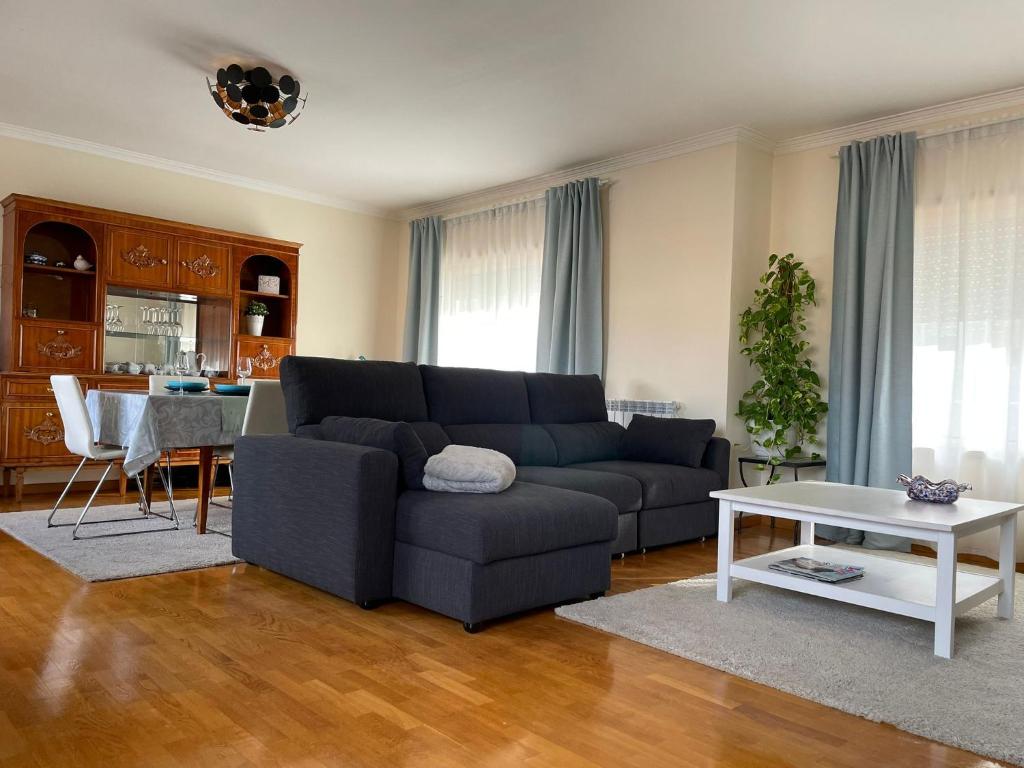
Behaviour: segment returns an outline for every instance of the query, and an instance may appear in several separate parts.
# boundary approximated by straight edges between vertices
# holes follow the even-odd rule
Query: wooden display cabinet
[[[19,499],[25,470],[37,467],[74,467],[79,461],[65,449],[63,427],[47,377],[58,372],[78,375],[84,391],[91,388],[145,391],[149,384],[145,375],[103,373],[108,334],[105,324],[106,297],[149,291],[188,296],[197,307],[196,351],[216,350],[223,381],[234,381],[237,356],[253,358],[253,377],[276,378],[280,359],[295,352],[298,254],[301,244],[16,194],[3,199],[3,236],[0,272],[0,458],[6,495],[12,470]],[[264,302],[270,310],[262,336],[247,336],[244,318],[245,306],[252,297]],[[257,287],[259,275],[274,275],[281,279],[280,294],[260,294]],[[177,463],[195,463],[194,451],[177,453]],[[81,271],[73,265],[79,255],[91,266]],[[29,263],[29,256],[38,256],[43,263]]]

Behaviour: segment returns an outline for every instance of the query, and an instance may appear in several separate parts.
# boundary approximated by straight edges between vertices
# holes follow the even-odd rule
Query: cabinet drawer
[[[5,378],[3,386],[4,398],[8,400],[39,400],[43,399],[55,402],[53,389],[48,377],[36,378],[22,378]],[[83,392],[88,388],[85,382],[80,382]]]
[[[95,367],[95,353],[96,331],[93,327],[65,324],[57,322],[24,320],[19,322],[18,368],[22,369],[64,372],[92,372]]]
[[[170,258],[171,248],[171,237],[163,234],[127,228],[113,227],[108,229],[107,242],[107,283],[145,287],[166,290],[171,287],[172,267]]]
[[[237,347],[237,358],[248,356],[252,359],[252,378],[279,378],[279,366],[282,358],[292,353],[292,342],[286,339],[264,340],[251,337],[244,339],[239,339]]]
[[[4,442],[3,446],[5,462],[10,463],[14,460],[31,460],[69,456],[64,441],[64,427],[58,410],[55,405],[30,405],[10,404],[3,407]]]
[[[231,290],[230,247],[202,241],[178,239],[176,247],[174,287],[181,292],[207,295],[230,296]]]

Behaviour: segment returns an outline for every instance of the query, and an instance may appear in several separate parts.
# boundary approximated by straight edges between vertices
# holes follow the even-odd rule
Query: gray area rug
[[[1017,576],[1015,619],[1008,621],[995,618],[995,599],[958,618],[953,660],[933,657],[933,624],[742,581],[735,582],[733,602],[727,604],[716,602],[714,574],[558,608],[557,615],[855,715],[894,725],[902,730],[990,757],[1024,766],[1024,578]]]
[[[142,518],[136,504],[101,506],[92,508],[85,520],[111,520],[117,518],[137,518],[127,522],[101,522],[82,526],[79,532],[82,537],[110,533],[133,533],[103,538],[71,540],[72,527],[61,525],[76,521],[81,508],[60,509],[53,521],[60,527],[46,528],[47,510],[0,513],[0,529],[82,579],[91,582],[112,580],[194,569],[239,562],[231,553],[231,538],[215,533],[198,536],[192,526],[195,501],[189,500],[177,504],[181,530],[158,530],[170,528],[172,523],[160,517]],[[231,534],[231,510],[211,504],[208,517],[208,529]],[[165,501],[152,504],[153,512],[167,515],[168,505]]]

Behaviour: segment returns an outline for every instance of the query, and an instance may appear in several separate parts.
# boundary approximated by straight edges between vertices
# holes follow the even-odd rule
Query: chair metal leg
[[[175,522],[176,528],[179,524],[179,519],[176,513],[173,497],[173,491],[169,477],[170,473],[170,458],[168,453],[168,466],[166,474],[158,461],[156,465],[162,484],[167,492],[169,508],[172,520]]]
[[[73,483],[88,460],[88,457],[83,457],[80,463],[69,480],[67,484],[57,500],[47,520],[47,527],[52,527],[52,520],[61,504],[70,490]]]
[[[233,502],[234,487],[233,474],[233,460],[227,464],[228,471],[229,477],[229,483],[230,489],[229,500]]]
[[[85,505],[72,531],[72,540],[78,539],[77,532],[90,508],[95,498],[98,494],[110,471],[114,465],[114,461],[109,461],[105,469],[91,495]]]
[[[154,515],[146,498],[144,481],[138,472],[134,476],[140,496],[140,509],[144,512],[144,517],[148,518]]]

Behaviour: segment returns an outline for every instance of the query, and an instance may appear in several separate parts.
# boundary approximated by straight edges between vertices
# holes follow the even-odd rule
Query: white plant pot
[[[265,317],[260,315],[247,315],[246,320],[248,335],[253,336],[261,336]]]

